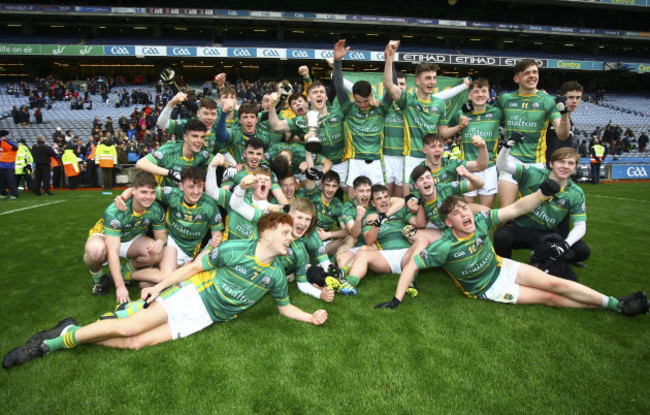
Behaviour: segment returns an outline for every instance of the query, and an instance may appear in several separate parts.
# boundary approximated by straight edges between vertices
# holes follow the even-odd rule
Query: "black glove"
[[[278,113],[282,111],[283,107],[289,96],[292,92],[292,88],[291,85],[287,84],[283,84],[279,86],[280,97],[278,101],[275,106],[276,110]]]
[[[510,136],[510,138],[506,139],[504,145],[506,148],[510,148],[524,139],[525,135],[523,133],[515,131]]]
[[[388,219],[386,214],[384,213],[380,213],[379,212],[378,217],[374,222],[373,225],[377,227],[379,227],[385,223]]]
[[[170,169],[167,176],[177,183],[180,183],[181,181],[181,174],[178,172],[174,171]]]
[[[283,209],[282,207],[283,212],[288,213],[289,213],[290,209],[290,204],[287,204],[283,205]]]
[[[305,173],[305,175],[308,180],[315,181],[322,179],[323,175],[323,173],[319,170],[314,167],[309,167]]]
[[[25,169],[25,171],[29,174],[33,173],[32,172],[32,165],[30,164],[26,164]]]
[[[564,255],[570,248],[569,244],[565,241],[563,239],[563,241],[555,243],[551,243],[549,246],[551,249],[552,255],[550,256],[554,259],[558,259]]]
[[[319,266],[310,266],[306,272],[306,276],[309,283],[315,284],[321,287],[325,287],[326,285],[325,278],[329,275]]]
[[[544,182],[540,184],[539,188],[545,196],[552,196],[558,193],[561,189],[560,184],[555,181],[549,178],[544,181]]]
[[[560,113],[560,114],[564,114],[568,113],[567,98],[564,96],[557,96],[555,99],[556,107]]]
[[[417,199],[419,205],[421,205],[423,204],[422,199],[418,197],[413,193],[409,193],[404,197],[405,201],[405,204],[408,204],[409,200],[413,198]]]
[[[470,101],[466,101],[461,107],[462,112],[466,113],[470,113],[474,110],[473,103]]]
[[[266,164],[262,163],[264,164],[260,164],[259,169],[262,170],[270,171],[270,166]]]
[[[382,308],[389,308],[392,310],[396,309],[401,303],[400,299],[399,301],[395,296],[391,301],[378,304],[373,308],[379,309]]]
[[[238,172],[236,168],[231,166],[225,169],[223,174],[222,179],[223,182],[227,182],[232,181]]]

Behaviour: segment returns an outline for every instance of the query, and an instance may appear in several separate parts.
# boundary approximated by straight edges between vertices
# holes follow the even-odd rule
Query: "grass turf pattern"
[[[650,335],[648,315],[631,318],[605,311],[558,309],[542,306],[511,306],[467,299],[457,291],[444,272],[430,269],[418,277],[420,296],[406,299],[397,310],[374,310],[374,304],[392,299],[398,276],[371,274],[359,285],[359,297],[338,296],[330,305],[301,293],[290,283],[291,302],[309,312],[325,307],[330,317],[321,328],[281,317],[269,296],[234,321],[213,326],[191,337],[136,351],[83,346],[71,351],[57,352],[11,370],[0,371],[1,412],[11,414],[51,413],[66,410],[76,413],[171,413],[312,414],[442,413],[647,414],[650,410]],[[63,192],[47,198],[23,194],[17,201],[0,201],[1,256],[0,351],[3,356],[35,332],[52,326],[63,317],[72,316],[86,325],[114,307],[114,291],[103,297],[91,296],[91,278],[81,258],[87,233],[113,198],[98,191]],[[587,269],[575,269],[581,282],[609,295],[621,296],[640,289],[650,290],[646,257],[649,231],[650,189],[647,183],[586,185],[588,224],[586,239],[592,250]],[[519,251],[515,258],[526,262],[528,253]],[[131,288],[131,298],[139,297],[139,290]]]

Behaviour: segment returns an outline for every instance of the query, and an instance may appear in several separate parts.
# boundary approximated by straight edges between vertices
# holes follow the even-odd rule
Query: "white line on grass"
[[[649,202],[648,200],[644,200],[627,198],[622,198],[609,196],[594,194],[588,196],[591,197],[597,197],[613,199],[620,200],[628,201],[643,202]]]
[[[60,200],[59,201],[55,201],[32,206],[13,210],[5,212],[0,213],[0,215],[4,215],[35,208],[49,205],[59,203],[64,201]]]

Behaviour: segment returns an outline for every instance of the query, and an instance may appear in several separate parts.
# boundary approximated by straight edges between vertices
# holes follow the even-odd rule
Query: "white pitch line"
[[[589,197],[597,197],[613,199],[618,200],[628,201],[641,202],[645,203],[649,202],[648,200],[644,200],[627,198],[622,198],[609,196],[593,194],[594,195],[589,195]]]
[[[32,206],[13,210],[5,212],[0,213],[0,215],[5,215],[17,212],[31,209],[49,205],[59,203],[64,201],[60,200],[59,201],[55,201]]]

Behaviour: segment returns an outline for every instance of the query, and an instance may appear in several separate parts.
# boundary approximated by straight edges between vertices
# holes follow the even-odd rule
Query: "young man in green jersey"
[[[534,210],[514,219],[494,232],[494,245],[496,253],[505,258],[511,258],[513,249],[535,249],[541,238],[552,233],[560,235],[562,243],[558,246],[556,259],[562,259],[572,263],[585,261],[590,255],[590,248],[582,239],[586,233],[586,224],[587,220],[585,195],[581,188],[572,181],[571,177],[575,172],[580,161],[580,155],[571,147],[562,147],[554,152],[550,160],[551,170],[543,169],[518,163],[512,163],[508,155],[510,148],[504,146],[499,154],[498,165],[501,170],[509,173],[518,181],[520,191],[523,196],[534,193],[545,180],[549,178],[559,183],[562,188],[559,192]],[[573,224],[571,231],[562,224],[570,218]]]
[[[181,178],[180,173],[184,168],[194,166],[206,169],[212,156],[209,152],[203,149],[204,139],[206,132],[206,126],[202,121],[195,119],[189,119],[184,126],[183,142],[168,142],[152,153],[140,159],[136,164],[137,169],[151,173],[155,175],[159,185],[164,186],[176,187]]]
[[[347,132],[346,141],[346,155],[348,159],[348,175],[346,181],[349,199],[353,198],[352,186],[355,179],[360,176],[366,176],[374,183],[385,184],[382,159],[383,137],[385,118],[390,108],[392,101],[390,94],[385,94],[381,102],[376,106],[370,105],[373,99],[372,88],[369,82],[362,80],[355,83],[352,90],[354,102],[350,101],[343,82],[342,60],[351,47],[345,45],[345,40],[340,40],[335,44],[333,53],[334,63],[332,78],[340,105],[345,119],[344,123]]]
[[[421,229],[415,229],[410,232],[410,239],[415,241],[421,239],[426,240],[428,245],[441,238],[445,227],[444,220],[440,214],[439,207],[446,198],[451,195],[462,195],[467,192],[481,188],[483,185],[483,181],[478,175],[470,173],[467,168],[462,165],[457,166],[457,175],[468,180],[456,181],[449,183],[436,183],[429,167],[421,165],[416,167],[411,174],[411,179],[414,184],[415,190],[412,194],[407,195],[405,199],[410,202],[414,199],[419,201],[423,206],[426,219],[426,226]]]
[[[261,130],[257,130],[258,116],[256,107],[249,103],[245,103],[240,106],[238,110],[238,114],[239,128],[226,129],[226,116],[227,112],[231,111],[236,103],[233,99],[223,100],[222,108],[223,112],[218,121],[217,126],[217,139],[223,142],[227,142],[228,153],[227,160],[234,163],[240,171],[245,161],[244,154],[246,144],[249,140],[255,137],[259,138],[264,143],[264,151],[267,151],[271,142],[268,136]]]
[[[475,172],[484,180],[484,186],[480,189],[468,192],[464,195],[469,202],[473,202],[478,195],[480,204],[489,208],[493,207],[497,190],[498,177],[497,173],[496,160],[499,135],[499,126],[503,117],[501,109],[487,105],[490,94],[488,80],[479,77],[470,84],[468,94],[468,103],[451,116],[448,126],[466,125],[461,132],[460,148],[461,152],[460,158],[465,161],[477,161],[481,155],[474,145],[474,136],[480,136],[485,142],[489,160],[487,168]]]
[[[69,349],[82,344],[93,344],[122,349],[137,349],[188,336],[215,323],[231,320],[254,305],[269,291],[281,314],[293,319],[317,325],[323,324],[327,319],[327,311],[318,310],[312,314],[303,311],[289,302],[286,274],[277,257],[287,254],[292,240],[292,217],[283,213],[272,213],[262,218],[258,225],[259,239],[247,241],[227,241],[200,261],[195,261],[175,271],[163,281],[153,286],[142,290],[140,303],[148,306],[141,308],[126,318],[106,319],[81,327],[75,324],[64,328],[59,326],[33,335],[25,345],[12,350],[3,358],[3,368],[10,368],[58,350]]]
[[[391,301],[379,304],[375,308],[398,308],[408,287],[418,270],[441,266],[452,278],[456,286],[468,297],[513,304],[542,304],[559,307],[584,308],[602,308],[630,315],[648,313],[648,304],[645,292],[638,292],[620,299],[609,297],[583,285],[550,275],[535,267],[497,256],[494,252],[490,238],[490,230],[498,223],[507,221],[531,211],[559,191],[559,185],[548,178],[536,193],[523,197],[513,204],[497,210],[485,210],[474,216],[468,203],[461,196],[451,196],[444,201],[440,209],[447,226],[444,237],[429,246],[406,265],[400,277],[395,295]]]
[[[199,102],[196,118],[205,124],[207,132],[204,138],[203,148],[211,154],[221,151],[224,146],[223,143],[217,143],[215,132],[218,108],[216,101],[210,98],[202,98]],[[167,130],[170,136],[174,134],[179,141],[184,135],[184,121],[179,122],[175,120],[170,120],[170,116],[174,108],[181,103],[187,101],[188,97],[185,93],[179,91],[168,103],[158,117],[157,124],[158,128]]]
[[[423,63],[417,66],[415,72],[416,93],[412,95],[396,86],[393,80],[395,54],[400,43],[399,41],[391,41],[386,45],[385,54],[384,85],[389,96],[396,102],[404,116],[405,121],[404,136],[404,151],[403,194],[407,194],[411,191],[406,181],[415,167],[424,161],[425,155],[422,150],[424,136],[431,133],[438,133],[445,139],[454,135],[460,131],[463,126],[447,127],[447,121],[446,106],[443,100],[433,95],[437,82],[437,74],[439,67],[434,64]]]
[[[156,199],[167,205],[166,226],[168,233],[167,245],[164,249],[158,268],[147,268],[133,272],[133,278],[139,281],[138,275],[142,273],[154,274],[147,277],[160,281],[179,267],[194,260],[198,260],[209,251],[202,246],[204,237],[211,231],[211,238],[208,245],[214,249],[221,243],[224,226],[221,214],[214,200],[204,194],[205,172],[197,167],[187,167],[181,173],[181,180],[177,188],[169,187],[158,187],[156,191]],[[132,197],[133,189],[127,189],[121,195],[116,197],[114,203],[119,210],[126,210],[126,201]],[[214,157],[224,157],[220,154]]]
[[[503,111],[503,123],[506,139],[510,139],[513,134],[525,137],[512,150],[509,156],[517,159],[521,162],[541,168],[545,168],[546,158],[546,132],[550,123],[554,127],[558,139],[565,140],[569,137],[570,127],[570,120],[568,112],[560,113],[557,101],[546,93],[537,89],[539,78],[539,67],[536,61],[532,59],[522,59],[514,67],[514,82],[518,84],[518,90],[512,93],[504,93],[497,99],[496,106]],[[518,185],[509,173],[500,171],[498,185],[499,205],[503,207],[515,202],[518,191]]]
[[[388,212],[391,206],[391,198],[386,186],[377,184],[372,186],[371,206],[366,211],[367,218],[362,229],[363,240],[366,246],[373,246],[378,249],[358,251],[349,267],[349,274],[345,277],[346,281],[356,288],[369,270],[380,274],[400,274],[403,266],[410,258],[424,249],[428,244],[426,240],[420,238],[412,245],[403,233],[405,226],[410,225],[416,228],[424,227],[426,220],[423,207],[414,199],[410,200],[408,204],[392,215],[388,216]],[[339,282],[329,279],[330,284],[334,283],[330,288],[337,289]]]
[[[89,236],[84,249],[84,262],[88,267],[94,282],[92,291],[94,295],[106,295],[111,282],[108,276],[102,277],[102,265],[107,261],[112,281],[116,288],[116,299],[118,303],[129,302],[129,294],[124,282],[132,279],[133,270],[155,265],[160,262],[167,239],[167,233],[165,229],[165,212],[155,200],[156,192],[156,180],[152,174],[145,172],[137,172],[133,182],[133,196],[126,204],[126,211],[122,212],[112,203],[104,212],[101,218],[89,232]],[[154,231],[154,240],[144,235],[151,223]],[[144,281],[160,282],[156,279],[143,274],[138,276]],[[130,260],[126,268],[120,266],[120,257]]]

